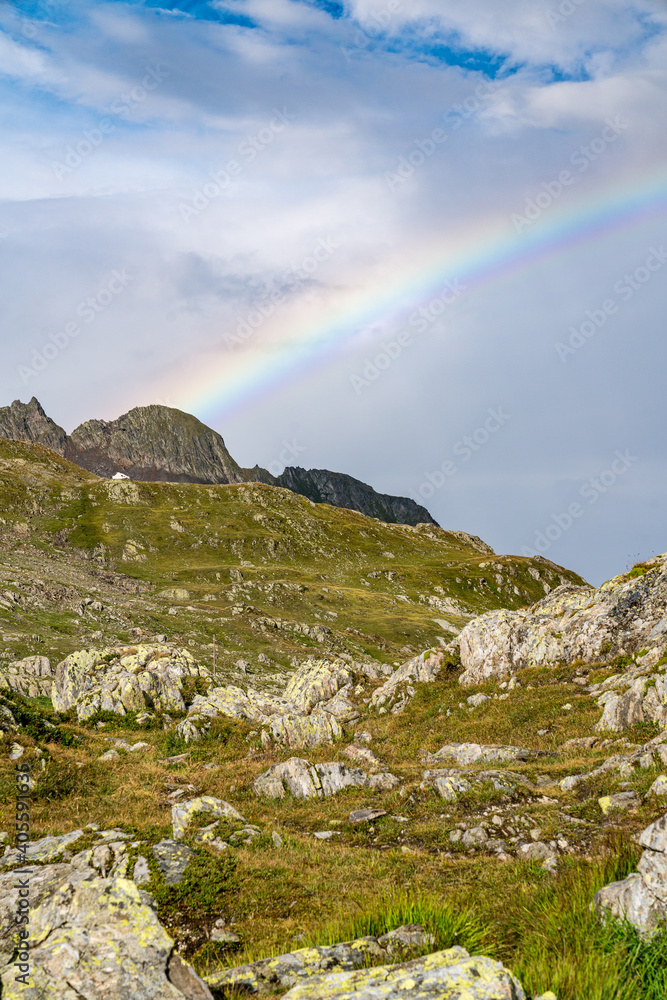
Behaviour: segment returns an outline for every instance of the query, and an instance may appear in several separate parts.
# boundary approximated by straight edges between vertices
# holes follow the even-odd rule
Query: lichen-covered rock
[[[205,696],[197,695],[190,705],[188,719],[179,724],[183,737],[189,742],[196,741],[206,724],[205,720],[220,716],[246,720],[263,728],[263,740],[292,748],[313,747],[333,742],[342,735],[339,717],[343,722],[356,715],[354,705],[339,693],[348,685],[353,675],[351,669],[344,661],[306,660],[293,675],[281,697],[266,695],[250,688],[245,691],[235,685],[213,688]]]
[[[171,840],[165,839],[153,846],[152,851],[162,875],[165,884],[171,886],[179,884],[182,880],[188,865],[195,853],[191,848],[184,844]]]
[[[374,692],[369,705],[378,710],[383,709],[397,715],[403,710],[415,693],[414,683],[429,683],[435,680],[444,664],[448,659],[454,649],[453,645],[443,651],[437,650],[427,650],[400,666],[385,683]]]
[[[0,689],[10,689],[28,697],[50,697],[53,683],[53,675],[50,661],[47,657],[36,655],[27,657],[22,660],[11,662],[7,665],[0,668]]]
[[[28,943],[29,953],[28,986],[16,981],[17,969],[13,963],[14,943],[13,915],[18,905],[20,888],[15,874],[0,876],[0,908],[2,931],[0,941],[0,973],[3,1000],[24,1000],[32,987],[41,1000],[212,1000],[210,991],[194,972],[174,954],[174,943],[160,924],[154,911],[142,900],[139,890],[132,882],[124,879],[102,879],[90,868],[77,869],[70,865],[49,865],[35,870],[30,877],[31,906]]]
[[[79,720],[89,718],[101,709],[123,715],[130,711],[150,708],[165,712],[184,712],[186,707],[183,695],[184,681],[188,678],[210,679],[208,670],[196,663],[189,651],[168,646],[132,646],[82,650],[71,654],[57,666],[51,696],[54,710],[64,712],[75,706]]]
[[[209,985],[217,989],[241,989],[251,993],[273,993],[276,988],[292,986],[301,980],[321,977],[322,973],[360,969],[372,962],[382,962],[394,957],[406,957],[432,945],[434,939],[418,925],[406,925],[377,938],[370,936],[332,946],[311,947],[214,973],[206,977]]]
[[[292,758],[288,761],[273,766],[254,780],[253,789],[257,795],[273,798],[284,798],[288,793],[297,798],[330,797],[348,787],[363,787],[378,791],[391,790],[400,783],[397,777],[388,773],[371,774],[336,762],[312,765],[304,759]]]
[[[283,693],[283,698],[298,711],[307,716],[316,706],[333,698],[338,692],[352,681],[353,673],[346,661],[338,660],[333,661],[308,659],[302,664],[289,681]]]
[[[60,836],[47,836],[36,841],[28,842],[25,846],[25,852],[17,849],[7,848],[6,852],[0,861],[3,867],[7,867],[36,862],[43,863],[57,860],[72,844],[85,835],[82,829],[78,829]]]
[[[473,743],[462,743],[452,742],[444,746],[434,754],[426,753],[422,755],[422,762],[428,764],[433,764],[452,759],[458,766],[465,766],[475,763],[489,763],[504,762],[516,760],[524,761],[543,756],[548,756],[547,752],[512,746],[490,745],[480,745]]]
[[[638,865],[638,871],[627,876],[624,880],[607,885],[595,894],[594,905],[604,920],[608,914],[629,921],[645,936],[650,936],[667,917],[667,814],[647,827],[639,837],[639,843],[644,849]]]
[[[471,957],[463,948],[455,947],[447,951],[435,953],[403,964],[317,976],[295,986],[285,995],[285,1000],[377,1000],[488,1000],[525,1000],[525,994],[518,980],[500,963],[485,957]]]
[[[423,780],[420,786],[420,790],[435,789],[441,797],[448,801],[455,802],[460,793],[470,790],[473,784],[491,782],[496,790],[510,794],[514,793],[519,785],[531,791],[535,786],[522,775],[514,772],[502,770],[487,770],[477,771],[470,769],[429,769],[424,771]]]
[[[525,667],[579,662],[594,664],[647,650],[648,662],[656,663],[667,647],[667,555],[661,555],[644,564],[639,574],[628,574],[611,579],[597,589],[563,584],[527,610],[490,612],[470,622],[462,631],[458,640],[464,672],[460,679],[463,685],[475,685],[489,679],[506,677]]]
[[[245,819],[235,808],[225,801],[209,796],[200,796],[172,806],[172,820],[173,838],[176,842],[182,839],[195,814],[199,812],[208,812],[214,817],[231,819],[245,823]]]

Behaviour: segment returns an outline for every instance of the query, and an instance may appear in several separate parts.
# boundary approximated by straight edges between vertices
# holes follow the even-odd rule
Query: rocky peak
[[[39,443],[51,449],[61,455],[65,454],[68,441],[67,435],[63,428],[58,425],[48,417],[37,399],[33,397],[26,405],[17,399],[9,406],[0,408],[0,436],[14,440]]]
[[[149,481],[161,480],[215,484],[225,484],[245,481],[242,472],[230,455],[221,436],[194,417],[179,410],[161,405],[134,408],[114,421],[92,420],[84,423],[74,430],[69,441],[67,457],[92,472],[107,477],[119,471],[135,479]]]

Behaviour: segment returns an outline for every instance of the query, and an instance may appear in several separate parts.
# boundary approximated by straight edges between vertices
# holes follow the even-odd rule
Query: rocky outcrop
[[[174,841],[182,840],[195,814],[203,812],[209,813],[213,817],[230,819],[245,823],[245,819],[235,808],[225,801],[209,796],[201,796],[172,806],[172,824]]]
[[[285,996],[285,1000],[357,1000],[380,997],[384,1000],[452,1000],[465,997],[465,1000],[525,1000],[525,994],[518,980],[500,963],[485,957],[472,957],[463,948],[455,947],[446,951],[434,953],[407,963],[310,977],[292,988]]]
[[[630,921],[643,935],[650,936],[667,917],[667,814],[647,827],[639,837],[639,845],[645,849],[638,864],[638,871],[627,876],[624,880],[610,884],[597,892],[594,898],[594,905],[604,919],[609,915]]]
[[[378,493],[371,487],[345,474],[331,472],[327,470],[308,470],[298,467],[287,467],[281,475],[275,479],[275,484],[304,496],[316,503],[326,503],[333,506],[355,510],[370,517],[374,517],[387,523],[399,523],[413,525],[421,523],[438,525],[425,508],[409,498],[397,497]]]
[[[461,684],[472,685],[509,676],[526,667],[583,662],[589,664],[607,663],[617,657],[644,653],[644,664],[655,663],[667,649],[667,555],[661,555],[636,568],[633,572],[612,579],[597,589],[564,584],[525,611],[493,611],[473,620],[460,633],[458,640],[464,672],[461,677]]]
[[[7,665],[0,667],[0,689],[10,689],[28,697],[51,697],[53,674],[50,661],[47,657],[36,655],[27,657],[20,661],[11,662]]]
[[[22,883],[15,873],[0,876],[0,974],[3,999],[19,1000],[32,992],[25,986],[33,987],[40,997],[64,1000],[213,1000],[208,988],[174,951],[174,943],[134,883],[124,878],[101,878],[91,867],[57,864],[34,869],[30,876],[30,919],[26,939],[16,940],[14,918],[19,906]],[[23,971],[27,977],[26,983],[16,979]]]
[[[200,678],[206,682],[210,678],[206,668],[197,664],[188,650],[166,646],[149,646],[145,645],[83,650],[71,654],[57,666],[51,696],[54,709],[61,713],[75,707],[79,721],[89,718],[99,710],[110,711],[122,716],[131,711],[139,711],[150,708],[163,712],[185,712],[186,706],[183,696],[183,683],[188,678]]]
[[[389,773],[370,773],[335,762],[312,765],[306,760],[299,758],[292,758],[287,761],[273,766],[254,780],[253,787],[256,795],[270,798],[283,799],[287,793],[298,799],[305,799],[319,797],[329,797],[349,787],[359,787],[377,791],[389,791],[398,786],[401,780]]]
[[[187,742],[200,739],[211,719],[220,716],[247,720],[262,727],[262,741],[267,744],[275,743],[295,748],[312,747],[331,742],[342,735],[340,724],[356,714],[355,707],[346,696],[350,691],[355,673],[347,662],[340,660],[319,660],[307,659],[296,671],[288,683],[281,697],[269,696],[249,688],[245,691],[233,685],[211,689],[206,696],[196,696],[190,705],[188,718],[178,726],[179,733]]]
[[[417,925],[405,925],[378,938],[370,936],[332,946],[305,948],[289,953],[213,973],[206,978],[209,985],[217,989],[229,989],[242,990],[252,994],[274,993],[278,989],[292,986],[301,981],[320,976],[324,973],[360,969],[370,964],[408,956],[433,945],[434,938]]]
[[[135,408],[113,421],[91,420],[77,427],[71,435],[65,457],[100,476],[110,477],[119,471],[136,480],[225,484],[243,482],[244,478],[240,468],[230,455],[221,436],[189,414],[166,406],[152,405]]]

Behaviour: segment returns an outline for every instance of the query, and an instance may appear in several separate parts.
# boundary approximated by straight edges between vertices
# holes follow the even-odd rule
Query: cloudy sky
[[[69,431],[91,416],[112,419],[134,406],[160,402],[190,411],[221,432],[238,462],[278,469],[287,464],[345,471],[386,492],[420,498],[443,526],[479,534],[499,552],[540,552],[598,582],[666,548],[665,380],[667,296],[667,3],[663,0],[203,0],[128,2],[28,0],[0,5],[0,281],[2,288],[0,405],[37,395],[49,414]]]

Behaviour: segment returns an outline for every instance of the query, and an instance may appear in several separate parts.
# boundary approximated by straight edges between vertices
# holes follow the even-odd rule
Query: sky
[[[0,405],[34,396],[67,432],[89,418],[113,419],[135,406],[161,402],[193,413],[222,434],[233,457],[243,466],[324,468],[349,473],[381,491],[420,500],[443,527],[478,534],[500,553],[541,554],[597,583],[667,549],[664,373],[667,360],[667,1],[663,0],[328,0],[199,0],[132,2],[85,0],[0,2]]]

